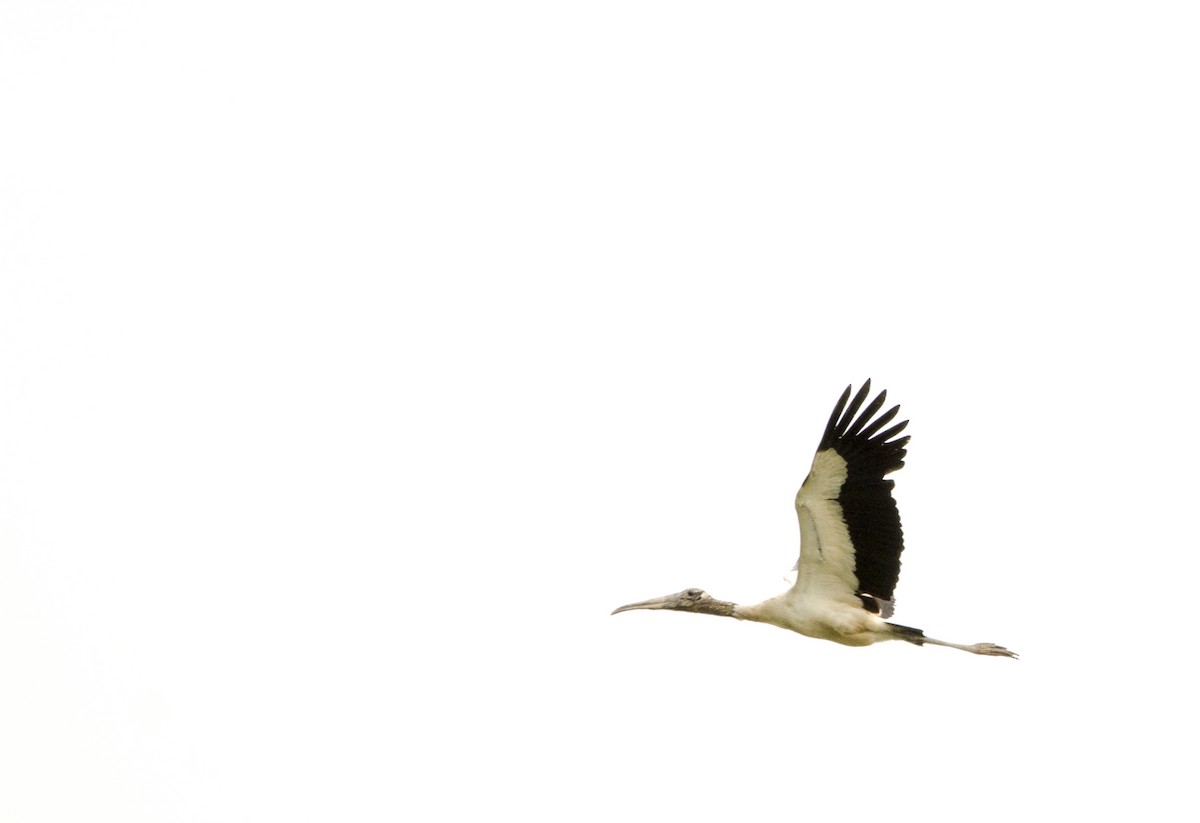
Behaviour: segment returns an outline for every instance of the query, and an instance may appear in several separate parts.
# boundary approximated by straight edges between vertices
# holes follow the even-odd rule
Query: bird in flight
[[[894,610],[893,593],[899,577],[903,537],[898,509],[891,492],[895,482],[885,476],[903,467],[909,436],[897,437],[909,421],[903,421],[881,431],[898,413],[899,405],[875,417],[887,399],[885,390],[862,409],[871,389],[869,379],[851,399],[851,385],[843,392],[829,420],[809,472],[794,500],[802,537],[795,584],[786,592],[756,605],[741,605],[718,600],[699,588],[690,588],[675,594],[621,606],[611,614],[635,610],[673,610],[729,617],[766,623],[811,637],[851,646],[864,646],[888,640],[901,640],[917,645],[938,645],[983,655],[1017,658],[1015,653],[994,643],[958,644],[927,637],[922,630],[887,622]]]

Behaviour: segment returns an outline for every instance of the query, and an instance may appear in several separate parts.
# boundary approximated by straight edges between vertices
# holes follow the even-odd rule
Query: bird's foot
[[[966,647],[967,650],[980,655],[997,656],[1002,656],[1017,659],[1018,655],[1004,647],[990,643],[979,643]]]

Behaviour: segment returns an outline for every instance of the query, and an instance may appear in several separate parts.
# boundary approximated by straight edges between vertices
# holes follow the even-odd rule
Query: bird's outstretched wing
[[[802,542],[793,594],[804,597],[825,597],[850,602],[856,599],[866,608],[886,618],[892,615],[894,589],[899,576],[903,537],[899,514],[891,492],[895,482],[884,477],[902,467],[909,436],[895,437],[908,425],[906,420],[881,431],[900,411],[897,405],[875,418],[887,397],[884,390],[858,414],[871,389],[869,379],[852,398],[849,385],[836,405],[817,450],[811,470],[795,498]]]

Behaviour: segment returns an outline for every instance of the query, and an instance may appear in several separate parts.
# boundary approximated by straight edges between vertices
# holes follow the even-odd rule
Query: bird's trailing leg
[[[990,643],[980,643],[969,645],[950,643],[925,636],[921,630],[889,623],[888,625],[894,630],[896,638],[918,645],[929,644],[953,648],[976,654],[990,656],[1002,656],[1012,658],[1018,658],[1017,654],[1002,646]]]
[[[927,637],[922,638],[924,643],[948,647],[958,649],[976,654],[992,656],[1001,656],[1013,658],[1018,658],[1017,654],[1004,647],[990,643],[980,643],[969,645],[956,644]]]

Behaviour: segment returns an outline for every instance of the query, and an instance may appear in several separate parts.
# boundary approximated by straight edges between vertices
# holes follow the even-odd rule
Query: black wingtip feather
[[[870,380],[869,378],[855,395],[838,426],[836,437],[845,437],[850,426],[854,418],[870,390]]]
[[[845,433],[844,437],[852,437],[859,433],[860,430],[881,407],[886,399],[887,390],[883,390],[869,405]]]
[[[861,431],[861,436],[865,438],[870,438],[881,428],[895,418],[901,408],[897,404],[877,418]]]
[[[832,442],[834,435],[835,428],[849,398],[852,390],[852,385],[848,385],[839,399],[827,424],[826,430],[823,435],[820,448],[825,448],[827,443]]]
[[[895,446],[895,442],[891,444],[887,443],[891,438],[906,428],[909,421],[905,420],[893,426],[877,436],[871,438],[869,442],[873,444],[890,445]],[[910,438],[905,437],[905,443]]]

